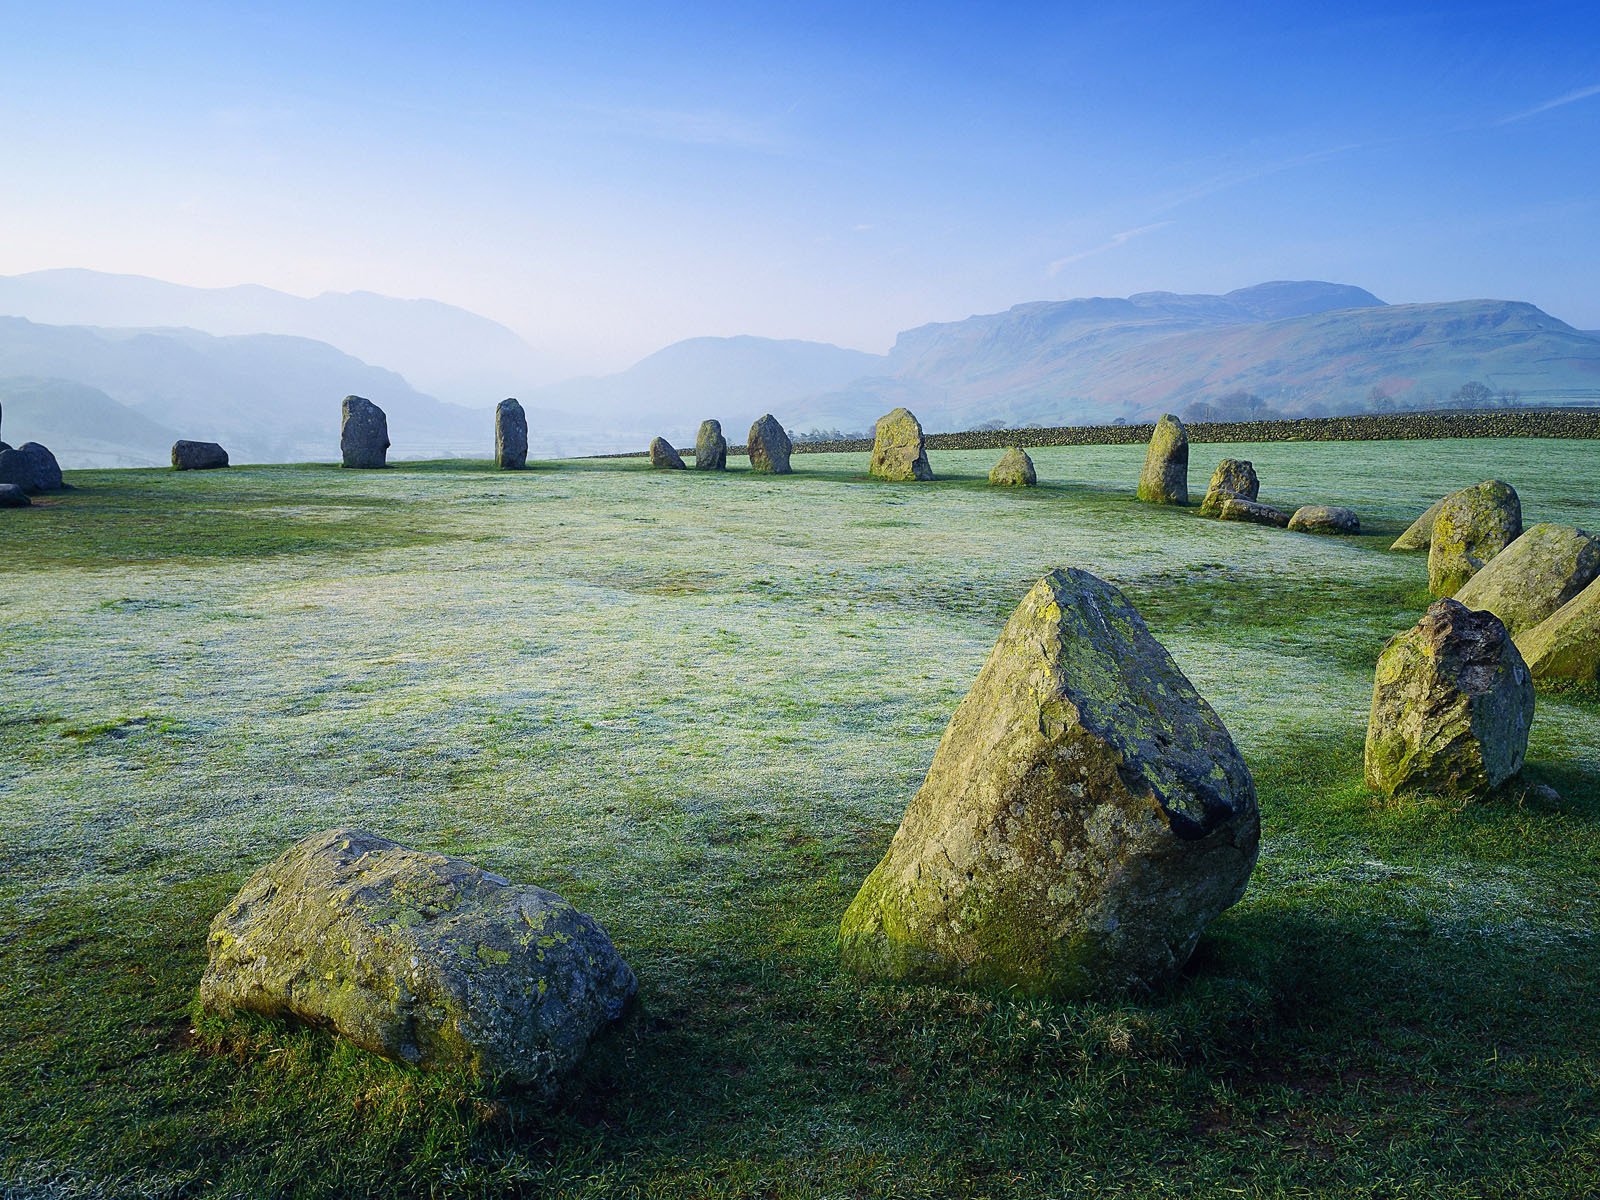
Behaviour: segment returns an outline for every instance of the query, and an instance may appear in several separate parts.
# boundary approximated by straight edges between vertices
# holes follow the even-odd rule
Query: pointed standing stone
[[[1187,473],[1189,456],[1189,446],[1185,427],[1179,418],[1171,414],[1161,416],[1154,429],[1139,483],[1137,495],[1140,500],[1159,504],[1188,505]]]
[[[1035,486],[1037,482],[1036,470],[1030,456],[1021,447],[1010,447],[991,471],[989,477],[989,483],[994,486]]]
[[[378,469],[386,466],[386,452],[390,445],[385,412],[366,398],[350,395],[342,402],[341,449],[344,467],[356,469]]]
[[[508,397],[499,403],[496,410],[495,424],[496,446],[496,463],[500,470],[523,470],[526,466],[528,447],[528,432],[526,415],[518,400]]]
[[[765,414],[752,425],[747,438],[747,450],[753,471],[775,474],[791,474],[790,459],[792,447],[789,437],[772,414]]]
[[[686,466],[678,452],[665,438],[657,437],[652,440],[649,449],[649,456],[651,467],[657,469],[686,470]]]
[[[891,481],[931,481],[933,476],[926,454],[925,437],[919,420],[905,407],[898,407],[877,421],[869,469],[871,476]]]
[[[709,419],[702,422],[699,428],[696,441],[694,469],[702,471],[726,471],[727,442],[722,432],[720,422],[714,419]]]

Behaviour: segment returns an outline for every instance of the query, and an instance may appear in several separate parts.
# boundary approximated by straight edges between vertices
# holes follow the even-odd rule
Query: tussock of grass
[[[0,523],[0,1013],[0,1178],[16,1195],[550,1195],[554,1196],[1581,1195],[1600,1189],[1600,954],[1600,708],[1585,690],[1541,693],[1528,774],[1561,798],[1522,790],[1461,811],[1380,806],[1361,788],[1361,750],[1376,650],[1426,605],[1424,561],[1383,549],[1442,491],[1494,475],[1517,485],[1529,520],[1595,523],[1585,442],[1196,446],[1192,475],[1202,485],[1216,456],[1254,459],[1270,504],[1350,503],[1371,533],[1331,540],[1214,522],[1133,502],[1139,446],[1039,449],[1040,489],[999,492],[982,484],[996,452],[933,452],[934,485],[866,482],[866,454],[805,456],[793,478],[653,473],[633,462],[565,463],[507,476],[477,464],[413,464],[368,474],[318,467],[76,474],[59,504]],[[1239,740],[1261,790],[1265,852],[1247,897],[1213,926],[1180,984],[1163,994],[1105,1006],[862,984],[838,972],[833,939],[840,914],[885,847],[947,721],[1017,599],[1041,573],[1069,563],[1122,584]],[[416,1075],[300,1028],[194,1018],[206,925],[252,868],[307,831],[348,821],[554,888],[601,919],[641,977],[641,1002],[551,1109],[464,1078]]]

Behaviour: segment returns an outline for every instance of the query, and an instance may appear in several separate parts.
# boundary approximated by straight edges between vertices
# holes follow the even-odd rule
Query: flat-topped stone
[[[171,452],[171,464],[174,470],[209,470],[227,468],[230,464],[228,452],[219,443],[184,440],[174,442]]]
[[[1220,520],[1227,521],[1255,523],[1285,529],[1290,521],[1289,515],[1273,507],[1236,496],[1227,496],[1221,502],[1216,515]]]

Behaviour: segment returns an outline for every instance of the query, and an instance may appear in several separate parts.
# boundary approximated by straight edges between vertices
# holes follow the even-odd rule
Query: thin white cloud
[[[1053,277],[1066,267],[1090,257],[1115,249],[1138,237],[1173,224],[1173,220],[1166,220],[1116,233],[1104,243],[1057,259],[1048,264],[1047,274]]]
[[[1495,122],[1495,126],[1502,126],[1521,121],[1554,109],[1600,95],[1600,84],[1596,84],[1574,90],[1529,109],[1506,116]]]

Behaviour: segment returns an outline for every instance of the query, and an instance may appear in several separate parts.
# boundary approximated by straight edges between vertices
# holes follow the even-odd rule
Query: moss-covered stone
[[[1583,590],[1600,574],[1600,542],[1575,527],[1543,522],[1526,530],[1458,590],[1454,597],[1471,609],[1490,612],[1499,617],[1514,637],[1539,624]]]
[[[1289,519],[1288,527],[1291,531],[1317,534],[1338,535],[1354,535],[1360,533],[1360,521],[1358,515],[1351,508],[1338,506],[1309,505],[1300,507]]]
[[[897,407],[876,422],[874,442],[868,472],[875,477],[892,481],[928,481],[934,478],[927,457],[924,433],[919,421],[907,408]]]
[[[657,469],[686,470],[686,465],[675,447],[664,437],[657,437],[652,440],[649,449],[650,467]]]
[[[1220,461],[1211,478],[1201,509],[1203,515],[1215,517],[1219,515],[1223,500],[1233,497],[1254,501],[1259,497],[1259,481],[1251,461],[1226,458]]]
[[[1535,679],[1566,680],[1589,682],[1600,680],[1600,579],[1597,579],[1540,623],[1516,638],[1516,644]]]
[[[1435,597],[1451,597],[1490,560],[1514,541],[1522,532],[1520,500],[1514,488],[1498,480],[1489,480],[1451,494],[1444,499],[1434,520],[1429,551],[1429,587]]]
[[[699,428],[696,441],[694,469],[701,471],[722,471],[726,469],[728,447],[719,422],[713,418],[702,422]]]
[[[751,427],[748,434],[746,447],[752,470],[763,473],[780,474],[791,473],[790,459],[792,451],[792,443],[780,423],[770,413],[762,416]]]
[[[1441,497],[1416,519],[1390,546],[1391,551],[1420,551],[1430,549],[1434,520],[1447,497]]]
[[[199,990],[203,1007],[223,1012],[244,1011],[321,1026],[378,1055],[423,1067],[461,1068],[547,1092],[578,1061],[594,1033],[621,1014],[637,983],[599,924],[551,892],[531,886],[514,886],[462,859],[417,851],[363,830],[335,829],[309,836],[254,874],[210,926],[209,963]]]
[[[1146,502],[1179,505],[1188,504],[1187,474],[1189,455],[1189,443],[1183,422],[1175,415],[1167,414],[1160,418],[1152,433],[1137,491],[1138,498]]]
[[[1392,798],[1431,797],[1459,802],[1481,798],[1518,773],[1523,765],[1535,702],[1530,673],[1504,625],[1491,613],[1473,611],[1453,599],[1436,601],[1414,628],[1389,639],[1378,660],[1365,751],[1366,785]]]
[[[1030,456],[1020,447],[1010,447],[992,469],[989,475],[989,484],[996,486],[1037,486],[1037,477],[1035,467]]]
[[[959,706],[885,856],[865,882],[840,925],[841,958],[856,973],[898,979],[926,979],[1068,997],[1124,994],[1158,985],[1179,971],[1208,922],[1242,895],[1257,854],[1259,821],[1253,781],[1228,732],[1118,590],[1084,571],[1065,568],[1041,579],[1016,610],[966,698]]]

